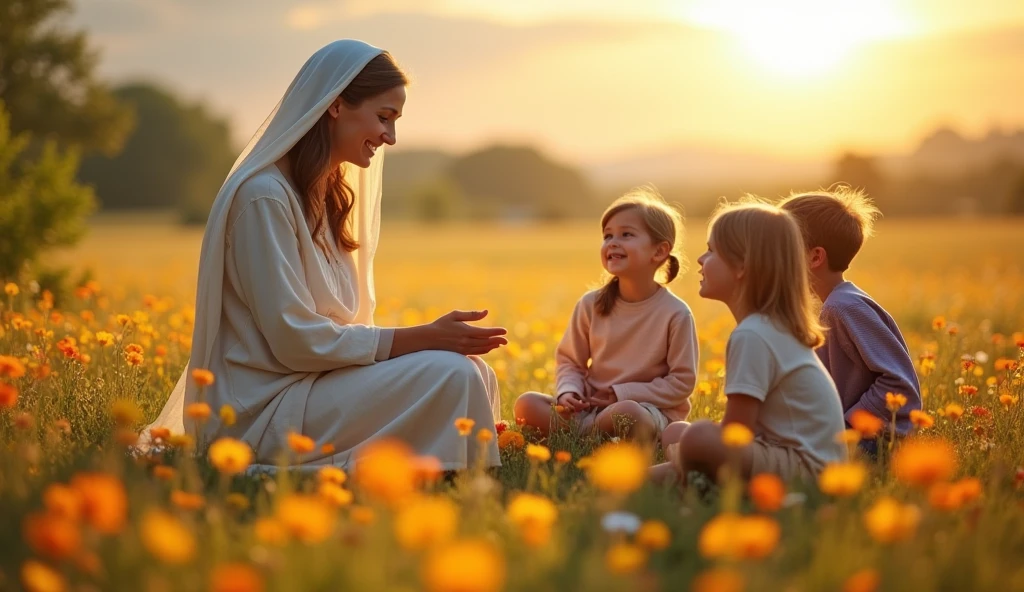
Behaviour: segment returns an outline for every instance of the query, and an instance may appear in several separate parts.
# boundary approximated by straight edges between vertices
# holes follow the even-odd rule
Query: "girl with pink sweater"
[[[555,425],[577,419],[583,431],[597,430],[604,434],[648,439],[657,438],[668,423],[685,420],[690,410],[689,397],[695,387],[698,347],[693,315],[686,303],[657,281],[658,272],[664,268],[666,284],[676,278],[682,266],[674,251],[683,231],[680,214],[655,194],[639,189],[615,201],[602,216],[603,241],[600,252],[603,267],[612,277],[602,288],[586,293],[577,304],[568,327],[556,351],[556,396],[533,392],[524,393],[516,401],[514,413],[517,421],[546,435]]]

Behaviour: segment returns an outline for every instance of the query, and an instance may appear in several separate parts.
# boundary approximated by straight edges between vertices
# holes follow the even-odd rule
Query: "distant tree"
[[[591,209],[593,200],[593,191],[584,176],[576,169],[553,161],[531,147],[496,146],[472,153],[456,160],[449,168],[449,174],[466,199],[466,207],[472,212],[485,215],[511,215],[557,219],[578,215]]]
[[[74,150],[61,153],[53,141],[43,142],[37,156],[28,158],[25,153],[33,138],[27,133],[12,135],[4,105],[0,101],[0,279],[14,279],[46,249],[74,244],[85,231],[85,220],[95,207],[92,191],[74,182],[79,158]]]
[[[873,157],[860,155],[848,152],[842,155],[836,162],[830,179],[831,183],[841,182],[863,190],[870,196],[877,198],[884,190],[885,180]]]
[[[201,105],[185,105],[166,90],[151,84],[135,84],[118,88],[114,95],[134,111],[137,126],[128,138],[123,151],[115,157],[96,155],[83,160],[80,178],[95,187],[103,209],[177,209],[186,222],[204,222],[210,206],[236,157],[236,151],[231,145],[229,125],[224,120],[214,117]]]
[[[10,115],[10,127],[13,133],[31,132],[35,140],[55,140],[66,146],[74,145],[88,151],[98,150],[110,154],[117,151],[131,126],[130,114],[93,75],[98,57],[88,46],[85,34],[80,31],[69,31],[62,25],[61,17],[71,10],[71,0],[0,0],[0,101],[4,102]]]
[[[1019,173],[1018,179],[1010,191],[1008,202],[1008,211],[1013,215],[1020,216],[1024,216],[1024,168]]]

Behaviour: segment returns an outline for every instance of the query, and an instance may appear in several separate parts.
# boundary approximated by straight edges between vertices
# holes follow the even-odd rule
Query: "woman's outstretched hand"
[[[426,350],[437,350],[450,351],[466,355],[483,355],[507,343],[505,337],[506,329],[499,327],[477,327],[466,323],[481,320],[486,317],[488,311],[463,311],[455,310],[426,325],[396,329],[392,346],[391,357]]]

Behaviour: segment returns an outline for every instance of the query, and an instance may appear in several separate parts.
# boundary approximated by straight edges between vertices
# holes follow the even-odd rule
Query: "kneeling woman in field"
[[[845,449],[835,438],[845,428],[841,403],[835,385],[813,350],[823,342],[823,334],[813,308],[800,229],[791,215],[773,206],[757,203],[722,206],[711,219],[707,251],[698,259],[701,275],[700,296],[725,302],[738,323],[727,343],[725,391],[728,400],[722,425],[708,421],[674,423],[667,427],[662,438],[671,462],[651,468],[654,479],[678,477],[684,481],[689,470],[697,470],[715,478],[732,453],[723,442],[723,425],[737,423],[754,432],[753,442],[741,450],[741,469],[744,477],[764,472],[777,474],[785,480],[813,480],[826,463],[845,459]]]

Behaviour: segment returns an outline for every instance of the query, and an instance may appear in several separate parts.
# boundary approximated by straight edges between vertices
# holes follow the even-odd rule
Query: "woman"
[[[201,253],[195,324],[190,363],[155,425],[187,430],[204,443],[223,435],[243,439],[253,447],[258,464],[274,464],[279,460],[289,433],[301,433],[316,440],[317,451],[299,459],[303,464],[347,466],[358,446],[374,438],[395,437],[408,442],[419,454],[435,456],[446,470],[462,469],[478,456],[476,439],[459,436],[452,422],[466,416],[487,427],[498,417],[499,397],[494,372],[476,356],[505,344],[504,329],[469,326],[464,322],[483,319],[487,312],[452,312],[427,325],[394,329],[374,327],[373,259],[378,240],[383,144],[396,144],[395,125],[405,104],[406,77],[387,53],[359,41],[343,40],[329,44],[308,59],[278,105],[238,159],[215,200],[206,229]],[[238,418],[231,427],[214,419],[201,423],[182,418],[184,406],[202,399],[216,411],[224,404],[234,408]],[[212,370],[216,382],[201,389],[189,379],[192,368]],[[483,451],[490,465],[501,464],[493,441]]]

